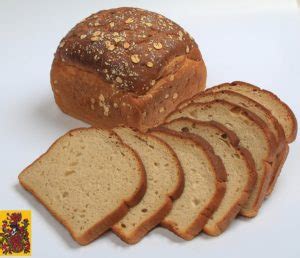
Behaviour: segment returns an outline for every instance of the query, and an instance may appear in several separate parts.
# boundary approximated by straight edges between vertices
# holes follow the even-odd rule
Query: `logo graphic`
[[[0,210],[0,255],[7,256],[31,256],[31,211],[6,211]]]

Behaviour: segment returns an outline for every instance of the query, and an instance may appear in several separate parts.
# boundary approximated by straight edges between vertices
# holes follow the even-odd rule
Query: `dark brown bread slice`
[[[294,114],[287,104],[281,100],[274,94],[268,91],[255,86],[248,83],[239,81],[236,81],[231,83],[225,83],[211,88],[208,90],[214,92],[222,90],[231,90],[237,92],[246,96],[254,100],[262,105],[269,110],[282,126],[284,130],[286,138],[289,143],[294,141],[296,137],[297,131],[297,123],[296,118]]]
[[[173,207],[171,211],[162,222],[162,225],[172,231],[179,236],[189,241],[198,234],[219,205],[225,193],[226,187],[226,171],[220,158],[214,154],[212,147],[202,138],[191,134],[184,134],[165,128],[152,129],[151,133],[168,143],[173,149],[182,165],[185,176],[185,186],[182,195],[173,203]]]
[[[257,176],[256,173],[254,160],[248,150],[240,146],[238,137],[230,130],[221,124],[213,121],[206,122],[194,120],[189,118],[179,118],[163,125],[163,126],[173,130],[185,133],[188,132],[202,137],[213,147],[214,151],[222,160],[226,170],[227,174],[226,191],[223,199],[220,205],[210,218],[204,227],[204,232],[215,236],[220,234],[229,226],[230,222],[234,219],[248,199],[255,184]]]
[[[146,188],[146,179],[144,167],[138,155],[130,148],[112,131],[92,128],[86,129],[82,128],[70,131],[55,142],[49,150],[19,174],[19,180],[22,186],[36,197],[52,214],[58,220],[67,228],[74,239],[80,244],[85,245],[92,241],[107,230],[124,216],[128,212],[128,208],[137,204],[144,195]]]
[[[208,102],[217,99],[222,99],[237,105],[245,108],[249,110],[255,114],[265,122],[268,126],[276,141],[276,145],[277,149],[276,154],[276,158],[273,164],[273,173],[268,190],[267,195],[271,193],[275,185],[277,179],[279,175],[283,164],[286,158],[286,154],[287,144],[285,137],[284,131],[282,127],[277,120],[271,113],[271,112],[262,105],[250,98],[237,92],[225,90],[221,90],[216,92],[210,91],[206,91],[202,93],[198,94],[192,98],[190,102],[195,103],[204,102]]]
[[[176,111],[168,117],[168,122],[180,117],[189,117],[198,120],[209,121],[213,120],[224,125],[229,129],[235,132],[240,140],[241,146],[249,150],[253,157],[255,162],[256,170],[258,176],[256,184],[245,207],[241,210],[241,214],[248,217],[252,217],[256,216],[266,194],[272,174],[272,164],[274,161],[275,155],[273,151],[275,148],[275,142],[273,137],[265,123],[262,123],[260,118],[248,110],[223,100],[217,100],[207,103],[192,103],[180,110]]]
[[[169,213],[172,207],[172,200],[176,200],[182,193],[184,185],[184,176],[181,165],[176,155],[169,145],[153,135],[142,133],[136,130],[131,129],[127,127],[119,127],[112,130],[121,138],[123,142],[127,144],[138,153],[144,165],[147,176],[147,190],[142,200],[135,206],[130,209],[127,215],[112,227],[113,231],[121,238],[129,244],[133,244],[139,241],[152,229],[163,220],[165,216]]]

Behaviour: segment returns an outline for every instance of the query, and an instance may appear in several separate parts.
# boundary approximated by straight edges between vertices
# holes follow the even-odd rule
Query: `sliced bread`
[[[80,244],[84,245],[94,240],[118,221],[128,212],[128,208],[137,204],[144,195],[146,187],[146,178],[143,165],[139,157],[133,150],[123,143],[117,135],[111,131],[99,129],[90,128],[72,130],[60,138],[50,147],[48,151],[35,161],[19,175],[19,180],[22,186],[31,193],[67,228],[74,239]]]
[[[173,130],[185,133],[188,132],[202,137],[212,146],[214,151],[222,160],[227,173],[226,192],[220,205],[207,222],[204,227],[204,232],[210,235],[218,235],[222,233],[236,216],[247,201],[254,186],[257,178],[254,161],[248,150],[239,146],[239,139],[235,134],[224,126],[214,121],[202,122],[188,118],[178,118],[164,125],[163,126]]]
[[[210,91],[231,90],[237,92],[246,96],[254,100],[262,105],[269,110],[272,114],[279,122],[282,126],[284,130],[286,138],[289,143],[294,141],[296,137],[297,131],[297,123],[296,118],[294,114],[290,108],[274,94],[266,90],[260,89],[260,88],[245,82],[236,81],[231,83],[226,83],[207,89]]]
[[[245,216],[250,217],[256,216],[262,203],[264,198],[265,198],[272,174],[272,164],[274,161],[275,156],[273,151],[275,148],[275,143],[268,127],[263,123],[261,123],[261,119],[251,112],[243,108],[223,100],[216,100],[206,103],[192,103],[180,110],[173,112],[168,118],[168,122],[180,117],[189,117],[196,120],[210,121],[213,120],[222,124],[232,131],[234,131],[240,140],[241,146],[249,150],[254,160],[257,174],[257,179],[256,184],[246,204],[242,209],[240,213]]]
[[[156,128],[151,131],[152,134],[160,138],[169,144],[173,149],[177,155],[179,160],[182,165],[185,176],[185,186],[182,195],[173,203],[173,207],[170,213],[164,219],[161,224],[182,238],[189,240],[196,236],[202,229],[212,214],[218,207],[225,193],[226,187],[226,174],[225,169],[219,157],[215,155],[211,146],[202,138],[192,135],[184,134],[173,131],[166,128]]]
[[[276,141],[276,147],[277,149],[276,154],[276,158],[273,164],[273,172],[267,194],[268,196],[272,191],[277,179],[281,171],[282,165],[285,161],[286,157],[286,149],[288,149],[287,143],[285,138],[285,134],[283,129],[276,118],[271,114],[271,112],[262,105],[250,98],[237,92],[225,90],[215,92],[211,91],[206,91],[193,97],[191,102],[195,103],[204,102],[208,102],[217,99],[222,99],[232,103],[243,107],[249,110],[258,116],[263,121],[267,124]]]
[[[180,164],[174,151],[164,142],[158,138],[152,135],[142,133],[127,127],[119,127],[112,130],[121,138],[123,142],[127,144],[138,153],[144,165],[147,177],[147,189],[143,198],[140,203],[129,210],[128,214],[112,227],[113,231],[122,239],[128,243],[133,244],[137,242],[154,227],[162,221],[164,217],[168,214],[172,207],[172,201],[178,198],[183,191],[184,183],[184,175]]]

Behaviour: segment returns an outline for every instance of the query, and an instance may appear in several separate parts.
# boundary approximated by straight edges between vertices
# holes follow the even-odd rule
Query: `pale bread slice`
[[[169,145],[153,135],[147,134],[125,127],[119,127],[112,130],[121,138],[123,142],[127,144],[138,153],[144,165],[147,177],[147,189],[145,195],[139,204],[129,210],[128,214],[112,227],[113,231],[122,239],[128,243],[133,244],[139,241],[152,229],[163,220],[164,217],[168,214],[172,207],[172,201],[178,198],[182,193],[184,185],[184,177],[181,165],[176,155]]]
[[[289,143],[293,142],[296,138],[297,132],[297,123],[296,118],[294,114],[287,104],[280,100],[279,97],[269,91],[262,89],[258,87],[245,82],[236,81],[231,83],[226,83],[207,89],[210,91],[231,90],[237,92],[246,96],[254,100],[262,105],[269,110],[272,114],[279,122],[282,126],[284,130],[286,138]]]
[[[227,90],[221,90],[216,92],[208,90],[193,97],[190,102],[197,103],[204,102],[208,102],[216,99],[225,100],[232,103],[245,108],[249,110],[258,116],[262,121],[266,123],[274,137],[276,141],[276,158],[273,164],[273,171],[269,187],[268,188],[267,195],[271,195],[270,194],[274,188],[277,179],[280,174],[283,163],[284,164],[286,157],[286,151],[288,151],[288,146],[286,141],[285,134],[283,128],[279,123],[277,119],[273,116],[271,112],[262,105],[250,98],[246,96],[236,92]]]
[[[157,128],[151,130],[151,134],[155,135],[169,144],[173,149],[182,165],[185,176],[185,186],[182,194],[178,200],[174,201],[172,210],[164,219],[161,224],[182,238],[189,240],[196,236],[202,229],[212,214],[218,207],[226,191],[226,173],[222,162],[219,157],[215,155],[212,148],[203,138],[189,134],[184,134],[165,128]]]
[[[220,205],[207,222],[204,227],[204,232],[215,236],[220,234],[229,226],[230,222],[234,219],[248,199],[255,184],[257,176],[255,168],[255,164],[252,156],[247,149],[239,146],[239,140],[236,134],[221,124],[213,121],[206,122],[194,120],[189,118],[179,118],[163,125],[163,126],[176,131],[185,133],[186,132],[198,135],[202,137],[212,146],[214,151],[222,160],[227,173],[226,191],[223,199]]]
[[[232,131],[234,131],[240,140],[241,146],[249,150],[254,160],[257,174],[257,179],[256,184],[252,192],[246,205],[242,209],[240,213],[245,216],[250,217],[256,216],[265,197],[269,186],[272,174],[272,163],[274,162],[275,156],[274,152],[275,146],[274,138],[265,124],[261,122],[261,119],[251,112],[243,108],[223,100],[216,100],[206,103],[192,103],[180,110],[175,111],[167,118],[168,122],[180,117],[189,117],[196,120],[209,121],[213,120],[222,124]]]
[[[78,243],[84,245],[91,242],[107,230],[124,216],[128,212],[128,208],[137,204],[144,195],[146,187],[146,178],[143,165],[139,157],[133,150],[123,143],[117,135],[111,131],[91,128],[87,129],[82,128],[70,131],[55,142],[48,151],[35,161],[19,175],[19,180],[22,186],[36,197],[52,214],[55,218],[63,224]]]

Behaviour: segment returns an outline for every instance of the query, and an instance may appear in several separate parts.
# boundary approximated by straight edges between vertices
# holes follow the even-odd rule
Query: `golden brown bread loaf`
[[[104,10],[90,16],[75,26],[60,43],[55,55],[51,71],[51,83],[56,102],[63,112],[96,126],[112,127],[123,124],[143,130],[154,127],[164,121],[165,117],[181,102],[193,96],[205,87],[206,75],[206,69],[197,45],[193,39],[181,27],[170,20],[158,14],[137,8],[119,8],[115,9]]]

